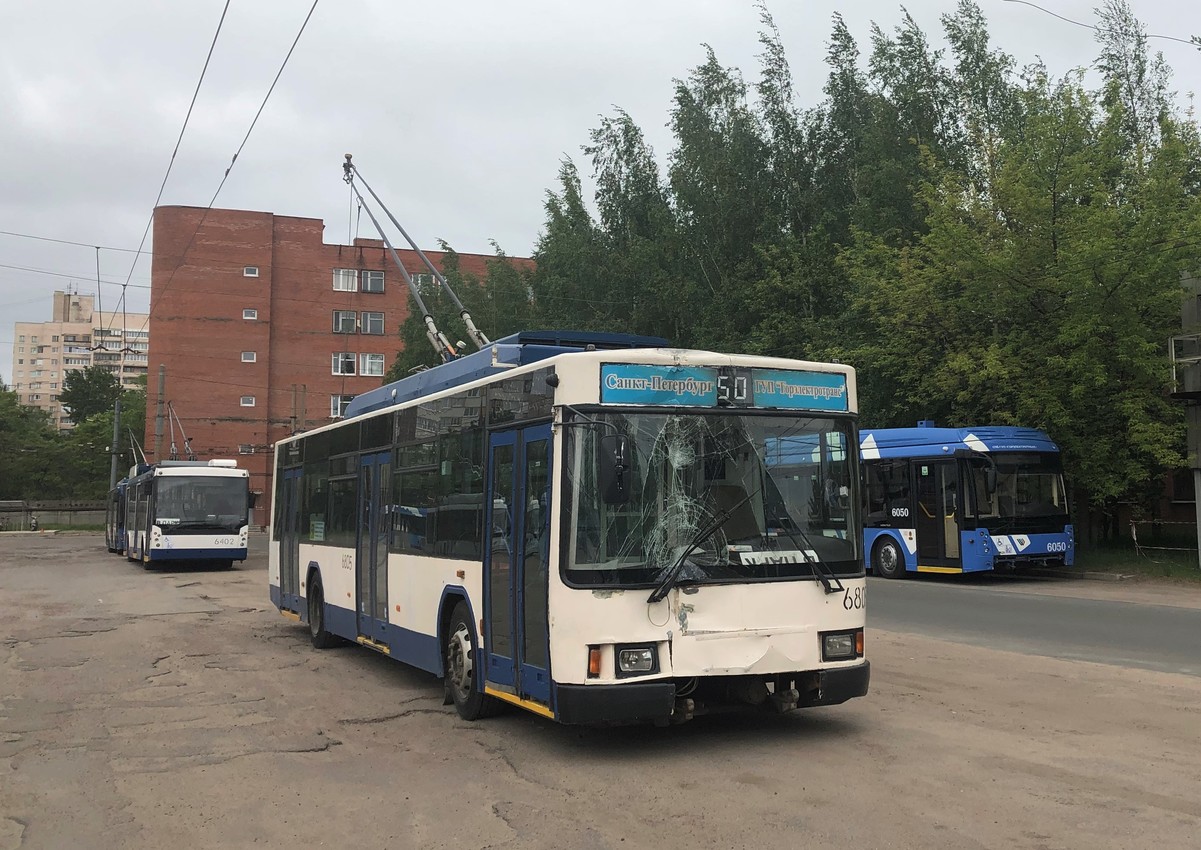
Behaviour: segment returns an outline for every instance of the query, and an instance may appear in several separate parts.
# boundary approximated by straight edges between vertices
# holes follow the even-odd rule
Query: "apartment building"
[[[124,386],[132,387],[138,377],[146,375],[149,344],[148,315],[144,313],[122,313],[102,312],[95,309],[95,296],[71,291],[55,291],[51,321],[14,323],[12,388],[17,394],[21,404],[45,410],[59,430],[69,430],[73,425],[61,405],[59,398],[67,373],[94,365],[103,367],[118,377]]]
[[[408,288],[378,239],[355,239],[352,244],[325,244],[323,220],[251,211],[165,206],[157,208],[154,218],[146,450],[151,459],[167,457],[171,440],[169,417],[156,417],[160,366],[163,373],[163,400],[174,410],[194,451],[202,458],[233,457],[251,472],[251,488],[262,493],[254,522],[266,525],[270,508],[272,445],[282,437],[339,419],[354,395],[380,385],[402,344],[397,334],[409,311]],[[461,271],[483,277],[492,255],[459,254]],[[409,273],[426,271],[415,251],[398,251]],[[444,253],[433,251],[426,253],[440,270]],[[176,434],[176,446],[182,450],[182,435]]]

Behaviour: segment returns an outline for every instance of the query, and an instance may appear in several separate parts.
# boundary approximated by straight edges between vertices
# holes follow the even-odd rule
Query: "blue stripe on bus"
[[[441,675],[441,658],[437,638],[388,623],[385,633],[390,657],[409,665],[437,675]],[[359,635],[356,611],[333,605],[327,601],[325,607],[326,628],[331,632],[353,642]]]
[[[152,561],[162,560],[205,559],[223,560],[227,559],[240,560],[245,560],[247,556],[247,548],[233,549],[220,549],[211,548],[207,549],[150,549],[147,553]]]

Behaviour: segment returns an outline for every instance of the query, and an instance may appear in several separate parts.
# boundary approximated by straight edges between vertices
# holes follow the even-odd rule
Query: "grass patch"
[[[1185,551],[1144,550],[1145,554],[1137,555],[1132,545],[1122,546],[1094,546],[1078,550],[1076,559],[1075,570],[1118,573],[1152,578],[1164,578],[1201,583],[1201,573],[1197,551]]]

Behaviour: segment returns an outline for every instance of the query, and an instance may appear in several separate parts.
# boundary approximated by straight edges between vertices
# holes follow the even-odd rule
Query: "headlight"
[[[654,672],[655,666],[655,651],[653,647],[640,647],[636,648],[622,649],[618,651],[618,667],[620,672],[625,674]]]
[[[862,655],[862,632],[857,630],[853,632],[833,633],[822,635],[822,661],[831,661],[852,659]]]

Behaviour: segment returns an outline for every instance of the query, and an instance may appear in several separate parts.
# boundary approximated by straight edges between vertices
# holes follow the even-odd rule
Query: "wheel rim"
[[[455,699],[461,702],[467,699],[472,685],[473,668],[471,654],[471,638],[467,625],[460,623],[456,631],[449,637],[447,648],[447,674]]]
[[[895,546],[887,543],[880,547],[878,554],[878,566],[881,572],[890,574],[896,571],[899,559],[897,551]]]

